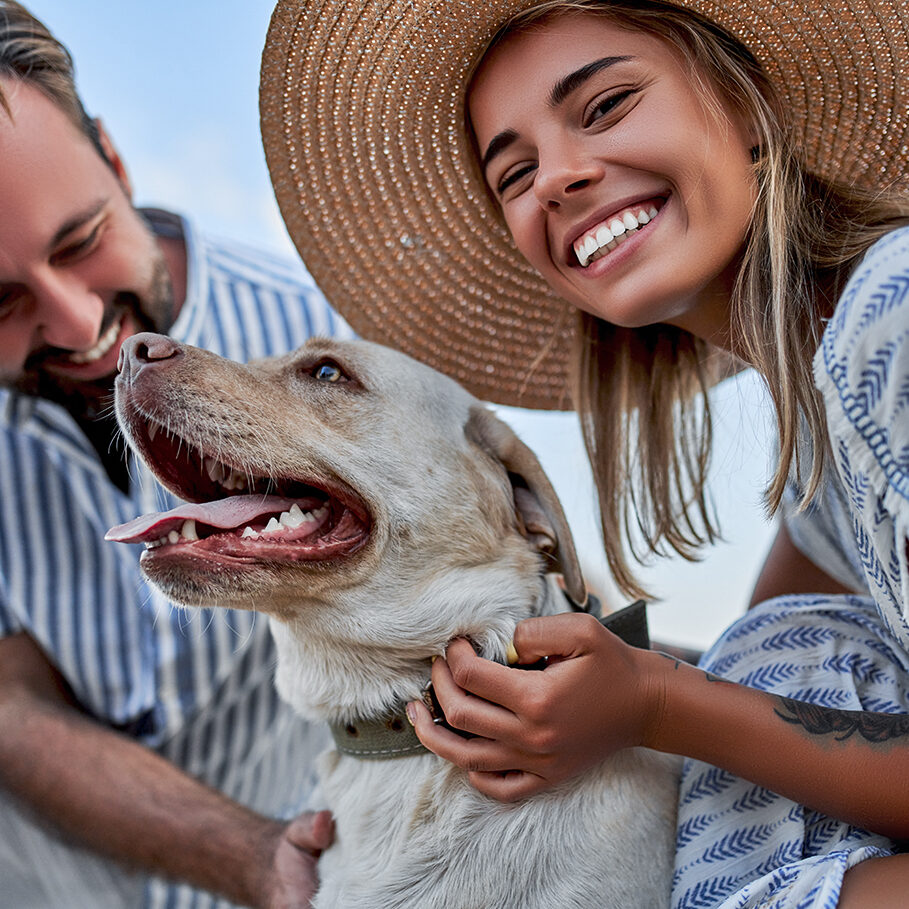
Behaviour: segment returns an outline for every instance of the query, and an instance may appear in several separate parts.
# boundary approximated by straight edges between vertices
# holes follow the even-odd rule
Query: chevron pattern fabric
[[[909,228],[890,233],[871,248],[845,289],[814,359],[815,379],[824,396],[835,470],[829,470],[824,492],[810,509],[787,520],[793,540],[809,557],[848,586],[865,589],[863,596],[785,596],[761,604],[731,626],[703,659],[700,666],[722,677],[798,700],[844,709],[909,714],[909,568],[906,549],[909,530]],[[820,814],[713,766],[688,760],[684,767],[680,796],[672,909],[835,909],[844,871],[871,856],[890,854],[896,846],[887,839]]]

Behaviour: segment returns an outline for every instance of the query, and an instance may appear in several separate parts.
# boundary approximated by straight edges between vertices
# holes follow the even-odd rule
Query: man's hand
[[[317,860],[322,851],[332,844],[334,836],[334,827],[331,815],[327,810],[316,813],[303,813],[286,825],[278,840],[270,873],[266,887],[264,909],[308,909],[318,887]]]

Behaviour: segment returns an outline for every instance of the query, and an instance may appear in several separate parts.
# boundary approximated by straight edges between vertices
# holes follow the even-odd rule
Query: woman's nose
[[[595,158],[574,147],[562,146],[561,148],[552,150],[545,156],[540,156],[537,173],[534,182],[534,190],[541,205],[548,209],[555,209],[570,201],[572,196],[597,183],[602,177],[602,168]]]

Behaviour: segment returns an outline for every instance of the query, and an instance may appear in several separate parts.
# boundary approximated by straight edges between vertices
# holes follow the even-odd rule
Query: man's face
[[[173,301],[169,275],[160,248],[142,218],[133,209],[118,158],[109,166],[86,136],[44,95],[25,83],[4,79],[1,86],[12,111],[12,118],[0,111],[0,380],[0,384],[58,400],[100,402],[111,390],[121,343],[130,335],[144,329],[167,330],[173,317]]]

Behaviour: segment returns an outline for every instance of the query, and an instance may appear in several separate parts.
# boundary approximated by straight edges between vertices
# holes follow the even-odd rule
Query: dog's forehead
[[[335,360],[369,389],[377,391],[400,389],[407,389],[409,394],[423,390],[429,399],[442,396],[468,409],[477,400],[457,382],[434,369],[401,352],[387,346],[360,339],[344,340],[316,337],[308,340],[290,356],[295,360],[318,360],[323,358]]]

